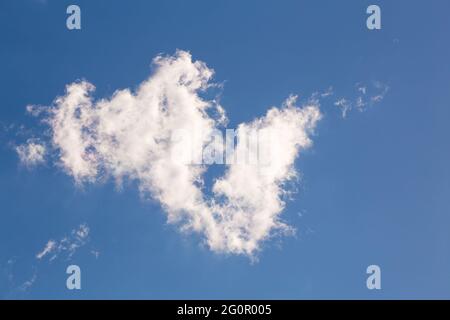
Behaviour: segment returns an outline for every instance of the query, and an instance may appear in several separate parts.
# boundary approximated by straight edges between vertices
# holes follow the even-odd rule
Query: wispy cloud
[[[10,297],[14,297],[25,294],[35,285],[39,277],[42,267],[51,263],[58,259],[71,260],[74,254],[81,248],[86,245],[89,241],[90,230],[87,224],[83,223],[73,229],[65,236],[58,240],[49,240],[38,253],[34,255],[33,259],[35,263],[29,263],[29,259],[18,259],[19,257],[9,258],[5,264],[0,264],[0,296]],[[88,252],[98,259],[100,252],[90,247]],[[18,270],[21,271],[19,275]]]
[[[336,106],[340,108],[342,113],[342,117],[344,118],[346,117],[349,110],[351,110],[352,106],[351,102],[344,98],[342,98],[338,100],[333,104]]]
[[[61,254],[65,254],[66,259],[70,259],[80,247],[84,246],[87,243],[89,234],[89,227],[85,224],[80,224],[77,228],[72,230],[70,234],[64,237],[58,241],[53,240],[49,240],[41,251],[36,254],[36,259],[41,260],[47,258],[52,261],[59,257]]]
[[[36,257],[37,259],[41,259],[47,255],[53,252],[55,249],[57,245],[55,241],[51,240],[49,240],[42,251],[37,254]]]
[[[28,290],[33,286],[37,279],[37,271],[38,270],[34,269],[31,278],[30,278],[21,284],[17,289],[18,290],[23,292]]]
[[[18,267],[19,262],[18,257],[14,257],[7,260],[6,264],[0,264],[0,298],[13,298],[27,293],[37,280],[38,276],[37,268],[35,266],[31,266],[30,270],[28,272],[22,268]],[[21,270],[23,274],[17,275],[17,269]]]
[[[331,85],[328,89],[321,93],[320,94],[321,97],[323,98],[328,97],[334,94],[334,90],[332,86]]]
[[[346,118],[349,111],[353,110],[364,111],[368,107],[372,106],[382,101],[386,95],[389,90],[389,87],[381,82],[375,80],[371,85],[367,85],[362,83],[355,83],[355,93],[354,97],[350,98],[346,98],[342,97],[338,99],[334,102],[334,105],[340,108],[343,118]]]

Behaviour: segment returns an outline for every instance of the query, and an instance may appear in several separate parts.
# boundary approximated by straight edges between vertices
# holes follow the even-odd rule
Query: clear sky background
[[[450,25],[448,1],[205,1],[102,1],[2,0],[0,4],[0,273],[0,298],[251,298],[272,299],[335,298],[450,298],[450,125]],[[84,78],[97,86],[96,97],[110,96],[117,88],[134,88],[151,74],[151,60],[158,54],[173,54],[176,49],[186,50],[215,70],[215,81],[224,83],[221,101],[228,114],[230,128],[264,114],[269,106],[278,105],[292,93],[304,98],[333,85],[335,96],[322,102],[323,119],[319,124],[314,137],[314,146],[298,159],[295,166],[303,173],[298,192],[288,204],[281,217],[298,230],[296,236],[279,238],[265,243],[257,261],[252,263],[247,257],[217,254],[200,245],[198,236],[180,234],[175,226],[166,224],[166,216],[157,202],[141,199],[136,186],[132,184],[119,191],[109,182],[77,188],[72,179],[51,163],[31,170],[21,165],[14,147],[28,137],[40,134],[46,129],[24,111],[28,104],[49,105],[57,95],[63,95],[65,84]],[[377,81],[386,84],[390,89],[382,101],[362,112],[353,109],[344,120],[334,102],[337,97],[354,98],[356,83],[372,84]],[[89,238],[72,256],[62,254],[53,261],[35,259],[49,239],[62,239],[81,224],[90,226]],[[82,31],[69,31],[66,27],[66,9],[69,4],[79,4],[82,14]],[[382,9],[382,30],[370,31],[366,28],[366,7],[377,3]],[[82,291],[66,290],[66,266],[78,264],[82,271]],[[366,267],[372,264],[380,265],[382,272],[382,290],[366,289]]]

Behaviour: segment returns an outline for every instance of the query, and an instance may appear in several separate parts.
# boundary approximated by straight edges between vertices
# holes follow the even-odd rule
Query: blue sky
[[[450,298],[450,193],[449,148],[450,56],[448,2],[375,1],[382,9],[382,30],[369,31],[366,27],[368,1],[132,1],[76,1],[82,11],[82,30],[70,31],[65,27],[67,1],[43,1],[22,0],[0,2],[0,105],[0,209],[0,298],[160,298],[257,298],[266,299],[353,298]],[[312,138],[314,144],[297,159],[295,166],[303,175],[297,191],[280,216],[297,230],[296,236],[275,238],[264,243],[255,263],[246,256],[213,252],[201,244],[199,235],[178,233],[177,227],[166,222],[166,215],[157,201],[141,199],[136,183],[129,183],[119,192],[112,181],[80,187],[52,161],[32,169],[22,165],[14,148],[28,138],[43,135],[49,129],[25,112],[28,104],[50,105],[55,98],[64,94],[65,85],[83,78],[96,85],[95,98],[109,97],[116,89],[135,88],[151,74],[151,60],[159,54],[174,54],[177,49],[188,50],[195,60],[202,60],[215,71],[214,81],[222,83],[221,103],[227,112],[230,128],[264,115],[270,106],[279,106],[291,93],[305,99],[332,86],[334,95],[320,102],[323,115]],[[378,82],[390,88],[383,100],[360,111],[352,109],[344,119],[334,102],[339,98],[355,99],[357,83],[372,87]],[[59,241],[84,224],[89,225],[89,235],[72,256],[66,249],[51,261],[36,258],[50,239]],[[66,266],[78,264],[82,271],[82,291],[66,290]],[[366,289],[366,266],[378,264],[382,271],[382,290]]]

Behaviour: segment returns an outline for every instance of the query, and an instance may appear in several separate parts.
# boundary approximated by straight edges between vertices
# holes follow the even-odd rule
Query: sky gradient
[[[140,1],[77,1],[82,13],[82,30],[68,31],[65,24],[68,1],[1,1],[0,8],[0,126],[0,298],[120,299],[216,299],[407,298],[450,298],[450,151],[448,140],[450,133],[450,45],[448,37],[450,4],[446,1],[376,1],[382,11],[382,30],[369,31],[366,27],[368,1]],[[95,98],[110,97],[117,89],[134,88],[150,76],[152,59],[160,54],[173,56],[177,49],[189,51],[194,60],[201,60],[215,71],[214,81],[223,85],[220,91],[221,105],[226,109],[230,128],[264,115],[271,106],[279,106],[291,94],[298,94],[300,101],[306,101],[316,92],[325,92],[332,86],[334,94],[319,101],[323,116],[312,137],[313,145],[296,160],[295,167],[302,174],[295,193],[280,216],[297,231],[295,236],[279,237],[264,242],[255,262],[245,256],[213,252],[203,245],[198,234],[182,234],[170,223],[159,202],[140,196],[137,183],[128,181],[119,191],[111,180],[79,187],[53,160],[31,169],[21,164],[15,148],[29,138],[45,135],[48,128],[26,112],[26,105],[51,105],[55,97],[63,95],[67,84],[83,78],[96,85]],[[377,83],[389,88],[382,100],[360,111],[354,108],[344,117],[335,102],[342,97],[354,101],[361,85],[377,90]],[[51,238],[58,243],[64,239],[78,245],[74,250],[61,249],[54,260],[36,258]],[[82,271],[82,290],[69,291],[66,287],[66,267],[71,264],[79,265]],[[382,290],[366,289],[366,267],[373,264],[380,265],[382,273]],[[83,225],[89,226],[89,236],[76,237]]]

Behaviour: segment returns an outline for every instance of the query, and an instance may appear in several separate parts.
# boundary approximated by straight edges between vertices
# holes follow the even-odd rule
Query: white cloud
[[[215,203],[211,211],[215,218],[209,228],[209,245],[216,250],[250,254],[259,249],[259,243],[268,238],[274,231],[291,232],[291,228],[281,221],[279,216],[285,205],[281,198],[284,192],[283,186],[285,182],[298,176],[293,163],[299,152],[312,144],[309,135],[314,128],[321,115],[317,106],[309,106],[302,108],[296,108],[295,103],[297,97],[292,96],[285,103],[282,109],[274,108],[270,109],[265,116],[250,123],[240,125],[238,129],[238,136],[246,136],[248,131],[255,130],[271,139],[270,147],[271,159],[267,165],[253,165],[245,162],[230,166],[224,177],[215,182],[213,189],[216,196],[226,198],[221,202]]]
[[[20,145],[15,148],[18,155],[21,163],[29,167],[37,165],[42,163],[45,161],[45,157],[46,149],[44,145],[39,143],[32,140],[28,140],[26,144]]]
[[[173,56],[159,56],[154,60],[155,72],[134,91],[127,89],[116,91],[112,97],[94,101],[91,94],[95,89],[93,85],[85,81],[68,84],[66,94],[56,99],[54,105],[47,110],[47,120],[51,128],[53,146],[57,150],[61,167],[79,184],[96,181],[111,176],[119,186],[124,179],[136,180],[142,194],[151,196],[158,201],[167,213],[169,222],[180,224],[181,230],[197,232],[204,235],[205,242],[212,251],[253,256],[260,248],[262,242],[275,234],[293,231],[279,218],[285,204],[281,198],[285,192],[284,183],[296,177],[294,162],[300,151],[311,146],[310,135],[321,116],[318,105],[313,102],[301,108],[295,105],[296,97],[290,97],[281,108],[272,107],[266,115],[238,127],[238,136],[242,137],[250,130],[257,129],[268,134],[272,140],[268,152],[272,155],[270,163],[263,165],[235,164],[229,165],[223,177],[216,179],[211,192],[207,195],[203,189],[203,175],[207,168],[202,165],[188,165],[173,159],[174,152],[190,152],[184,142],[172,139],[174,132],[190,132],[194,138],[193,145],[206,146],[211,133],[226,121],[225,110],[215,101],[207,101],[200,96],[201,92],[213,85],[211,81],[214,72],[201,61],[192,61],[191,55],[184,51],[179,51]],[[325,95],[331,95],[331,88]]]

